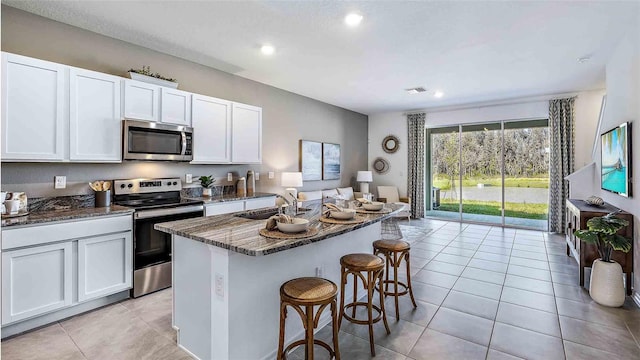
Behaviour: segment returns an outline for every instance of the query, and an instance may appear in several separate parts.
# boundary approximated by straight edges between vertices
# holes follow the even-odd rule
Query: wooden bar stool
[[[280,326],[277,360],[286,360],[286,354],[293,348],[304,344],[306,349],[305,360],[314,360],[314,344],[319,345],[327,349],[331,357],[340,360],[340,355],[338,345],[338,332],[339,328],[337,314],[337,288],[336,284],[326,279],[314,277],[304,277],[290,280],[283,284],[280,289],[281,306],[280,309]],[[305,339],[298,340],[290,344],[283,350],[285,334],[285,321],[287,314],[287,306],[291,307],[301,316],[305,331]],[[326,343],[320,340],[314,339],[314,329],[317,328],[320,315],[327,305],[330,305],[332,319],[333,335],[333,349]],[[314,317],[314,306],[320,307]]]
[[[374,255],[383,254],[385,258],[386,276],[383,282],[385,285],[383,292],[380,287],[376,289],[381,293],[384,293],[385,297],[391,294],[395,299],[395,305],[396,319],[399,320],[399,314],[398,297],[409,294],[414,307],[417,307],[412,290],[411,284],[410,265],[410,243],[400,240],[378,240],[373,243]],[[407,280],[407,284],[398,281],[398,269],[403,259],[405,260],[406,264]],[[393,279],[389,280],[389,265],[393,266]],[[393,291],[389,291],[389,283],[394,285]],[[405,288],[400,292],[398,286]]]
[[[369,331],[371,356],[375,356],[375,349],[373,333],[373,324],[383,319],[383,321],[387,334],[391,334],[388,325],[384,305],[384,298],[383,293],[380,293],[380,307],[373,304],[373,298],[376,281],[382,285],[384,272],[384,262],[380,257],[369,254],[350,254],[344,256],[340,259],[341,269],[341,290],[340,303],[341,313],[338,322],[338,328],[340,328],[343,317],[353,323],[363,325],[368,325]],[[353,274],[354,288],[353,302],[345,305],[345,288],[349,274]],[[363,302],[357,301],[357,289],[358,277],[362,280],[365,289],[367,289],[367,302]],[[359,305],[367,308],[368,315],[366,320],[362,320],[356,319],[356,309]],[[351,316],[347,315],[346,310],[351,308],[352,312]],[[373,319],[373,310],[377,311],[377,316]],[[363,272],[366,272],[367,278],[364,277]]]

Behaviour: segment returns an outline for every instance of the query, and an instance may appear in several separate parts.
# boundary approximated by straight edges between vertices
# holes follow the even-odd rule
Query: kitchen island
[[[365,222],[349,225],[326,224],[319,221],[321,205],[319,201],[308,206],[310,210],[298,216],[310,219],[310,227],[318,227],[318,234],[304,239],[269,239],[259,235],[259,230],[265,227],[266,220],[254,220],[231,214],[183,220],[155,225],[156,229],[173,235],[173,324],[178,332],[178,345],[197,359],[274,359],[277,347],[279,318],[279,288],[285,281],[302,276],[322,276],[340,285],[340,257],[347,253],[372,252],[372,242],[380,238],[381,229],[380,222],[396,213],[376,214],[358,214]],[[292,315],[287,318],[287,342],[304,335],[300,318]],[[319,327],[330,321],[329,312],[324,312]],[[347,286],[346,297],[352,296],[352,286]]]

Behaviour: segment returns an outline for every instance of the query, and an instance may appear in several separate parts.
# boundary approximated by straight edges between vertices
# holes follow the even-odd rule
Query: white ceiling
[[[251,1],[205,2],[177,1],[34,1],[2,0],[5,4],[62,22],[229,72],[253,80],[366,114],[417,109],[600,88],[604,88],[604,66],[610,53],[620,38],[640,22],[640,1],[616,2],[524,2],[520,1],[432,2]],[[349,11],[360,12],[365,17],[359,28],[348,28],[342,20]],[[266,57],[258,50],[263,43],[274,44],[277,52],[271,57]],[[431,92],[413,95],[406,94],[403,89],[422,85]],[[444,97],[436,100],[432,95],[435,89],[444,91]],[[576,59],[590,55],[590,62],[580,64]]]

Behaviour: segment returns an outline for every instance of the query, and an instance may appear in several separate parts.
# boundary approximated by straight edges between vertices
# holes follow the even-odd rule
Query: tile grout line
[[[567,350],[565,346],[565,341],[560,320],[560,313],[559,313],[557,297],[555,292],[555,288],[553,285],[553,276],[549,259],[549,255],[547,251],[547,242],[548,238],[542,234],[545,239],[544,245],[545,253],[547,258],[547,262],[549,265],[549,273],[551,278],[552,290],[554,298],[554,303],[556,308],[558,325],[560,332],[560,337],[563,350],[563,354],[566,360],[567,356]]]
[[[73,343],[74,345],[85,359],[89,359],[87,355],[84,352],[79,346],[73,338],[68,332],[61,322],[57,322],[57,323],[62,329],[69,338]]]

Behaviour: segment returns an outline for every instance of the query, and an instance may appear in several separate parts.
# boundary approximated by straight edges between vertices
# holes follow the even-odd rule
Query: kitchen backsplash
[[[29,211],[40,211],[61,210],[74,208],[93,207],[95,203],[95,198],[93,194],[89,195],[83,195],[65,196],[51,197],[29,198],[28,201],[28,205]]]

